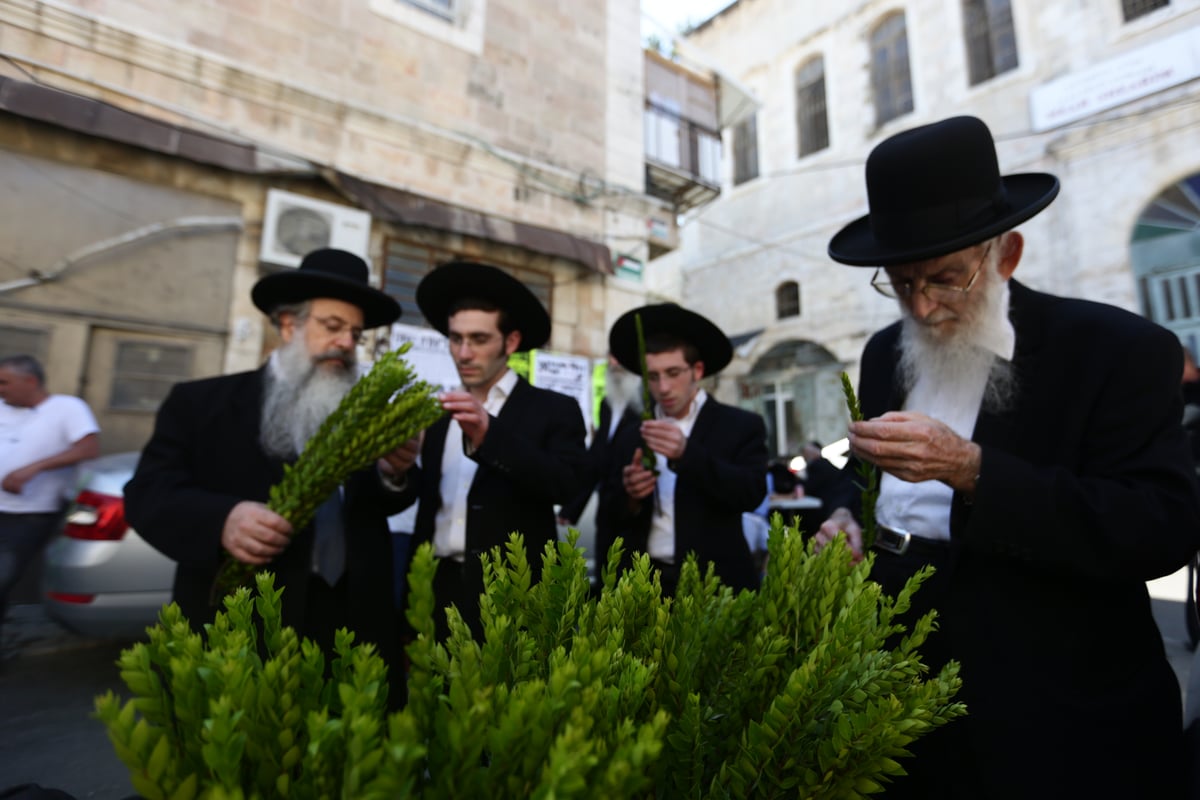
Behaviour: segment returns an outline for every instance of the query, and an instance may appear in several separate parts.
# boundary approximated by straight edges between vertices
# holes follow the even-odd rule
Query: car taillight
[[[85,540],[122,540],[127,527],[124,515],[123,498],[85,490],[80,492],[67,515],[64,535],[73,538]]]
[[[61,593],[63,592],[46,592],[48,598],[59,602],[73,604],[89,604],[95,599],[95,594]]]

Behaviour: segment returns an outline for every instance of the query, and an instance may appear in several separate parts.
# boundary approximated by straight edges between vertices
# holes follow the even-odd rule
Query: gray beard
[[[260,427],[260,443],[267,456],[286,461],[295,459],[323,422],[335,409],[358,378],[352,359],[345,370],[335,372],[317,367],[316,360],[310,356],[303,341],[297,338],[278,349],[274,370],[269,370],[265,384]]]
[[[900,383],[906,395],[911,391],[918,378],[924,378],[936,386],[954,387],[982,379],[986,380],[981,408],[992,413],[1000,413],[1011,408],[1017,393],[1017,382],[1012,362],[1002,358],[979,344],[998,326],[1011,325],[1008,319],[1008,284],[989,275],[987,283],[979,288],[984,295],[982,307],[949,339],[934,337],[929,330],[906,314],[903,319],[900,340],[901,354],[899,368]]]

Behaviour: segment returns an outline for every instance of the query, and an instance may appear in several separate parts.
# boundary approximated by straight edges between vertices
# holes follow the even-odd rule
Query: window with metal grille
[[[905,17],[902,11],[888,16],[875,28],[870,37],[871,47],[871,76],[877,127],[914,109]]]
[[[803,156],[828,148],[829,142],[824,67],[823,58],[817,57],[805,63],[796,73],[796,108],[799,156]]]
[[[777,313],[777,319],[782,319],[799,316],[801,311],[799,283],[795,281],[788,281],[777,287],[775,294]]]
[[[37,359],[40,363],[45,364],[49,337],[47,331],[39,329],[4,325],[0,327],[0,358],[19,355],[27,355]]]
[[[1162,7],[1170,6],[1169,0],[1122,0],[1122,9],[1124,17],[1124,21],[1128,22],[1140,17]]]
[[[189,379],[192,374],[193,347],[185,345],[169,345],[153,342],[126,340],[117,342],[116,354],[109,399],[109,410],[155,412],[175,383]]]
[[[751,115],[737,124],[733,129],[734,147],[734,170],[733,183],[737,185],[756,178],[759,173],[757,146],[756,115]]]
[[[1010,0],[963,0],[963,16],[970,84],[975,85],[1017,67],[1018,59]]]
[[[402,309],[401,323],[432,328],[417,306],[415,296],[417,286],[425,275],[442,263],[457,259],[469,261],[477,259],[447,250],[396,238],[389,238],[385,246],[384,276],[382,289],[398,301]],[[489,257],[486,262],[505,271],[523,283],[551,313],[553,279],[550,274],[520,266],[502,262]]]

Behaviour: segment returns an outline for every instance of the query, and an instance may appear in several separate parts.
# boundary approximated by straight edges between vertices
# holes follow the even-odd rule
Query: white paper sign
[[[533,384],[537,386],[565,394],[575,399],[579,405],[587,430],[591,427],[592,392],[591,361],[586,357],[562,354],[538,350],[534,352],[533,375]]]
[[[390,349],[396,349],[406,342],[412,342],[412,347],[403,357],[412,366],[418,377],[432,385],[435,391],[439,392],[458,387],[460,382],[454,362],[449,353],[448,340],[444,335],[433,329],[397,323],[391,326]]]

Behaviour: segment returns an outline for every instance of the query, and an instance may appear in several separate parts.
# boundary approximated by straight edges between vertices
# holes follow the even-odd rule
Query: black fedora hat
[[[537,349],[549,340],[551,331],[550,316],[540,301],[523,283],[497,267],[481,263],[462,261],[452,261],[441,265],[426,275],[416,289],[416,301],[426,319],[433,327],[444,335],[448,333],[449,311],[454,302],[464,297],[477,298],[489,301],[506,312],[515,328],[522,334],[517,351]]]
[[[364,328],[371,328],[390,324],[400,317],[401,309],[397,301],[385,293],[370,286],[368,281],[369,269],[367,263],[357,255],[338,249],[325,248],[312,251],[305,255],[298,268],[264,276],[254,286],[251,293],[253,304],[268,315],[281,305],[299,303],[318,298],[330,298],[344,301],[360,308],[364,316]]]
[[[969,247],[1010,229],[1044,209],[1060,191],[1057,177],[1046,173],[1000,175],[993,138],[985,123],[975,117],[961,116],[904,131],[886,139],[873,149],[866,162],[866,181],[870,213],[848,224],[829,241],[828,253],[835,261],[855,266],[886,266],[930,259]]]
[[[609,333],[609,350],[622,366],[636,374],[642,374],[637,341],[636,317],[640,315],[645,339],[662,332],[674,335],[694,346],[699,351],[699,358],[704,364],[706,376],[715,375],[731,361],[733,352],[729,338],[713,323],[701,315],[673,303],[666,303],[639,307],[627,312],[617,319]]]

